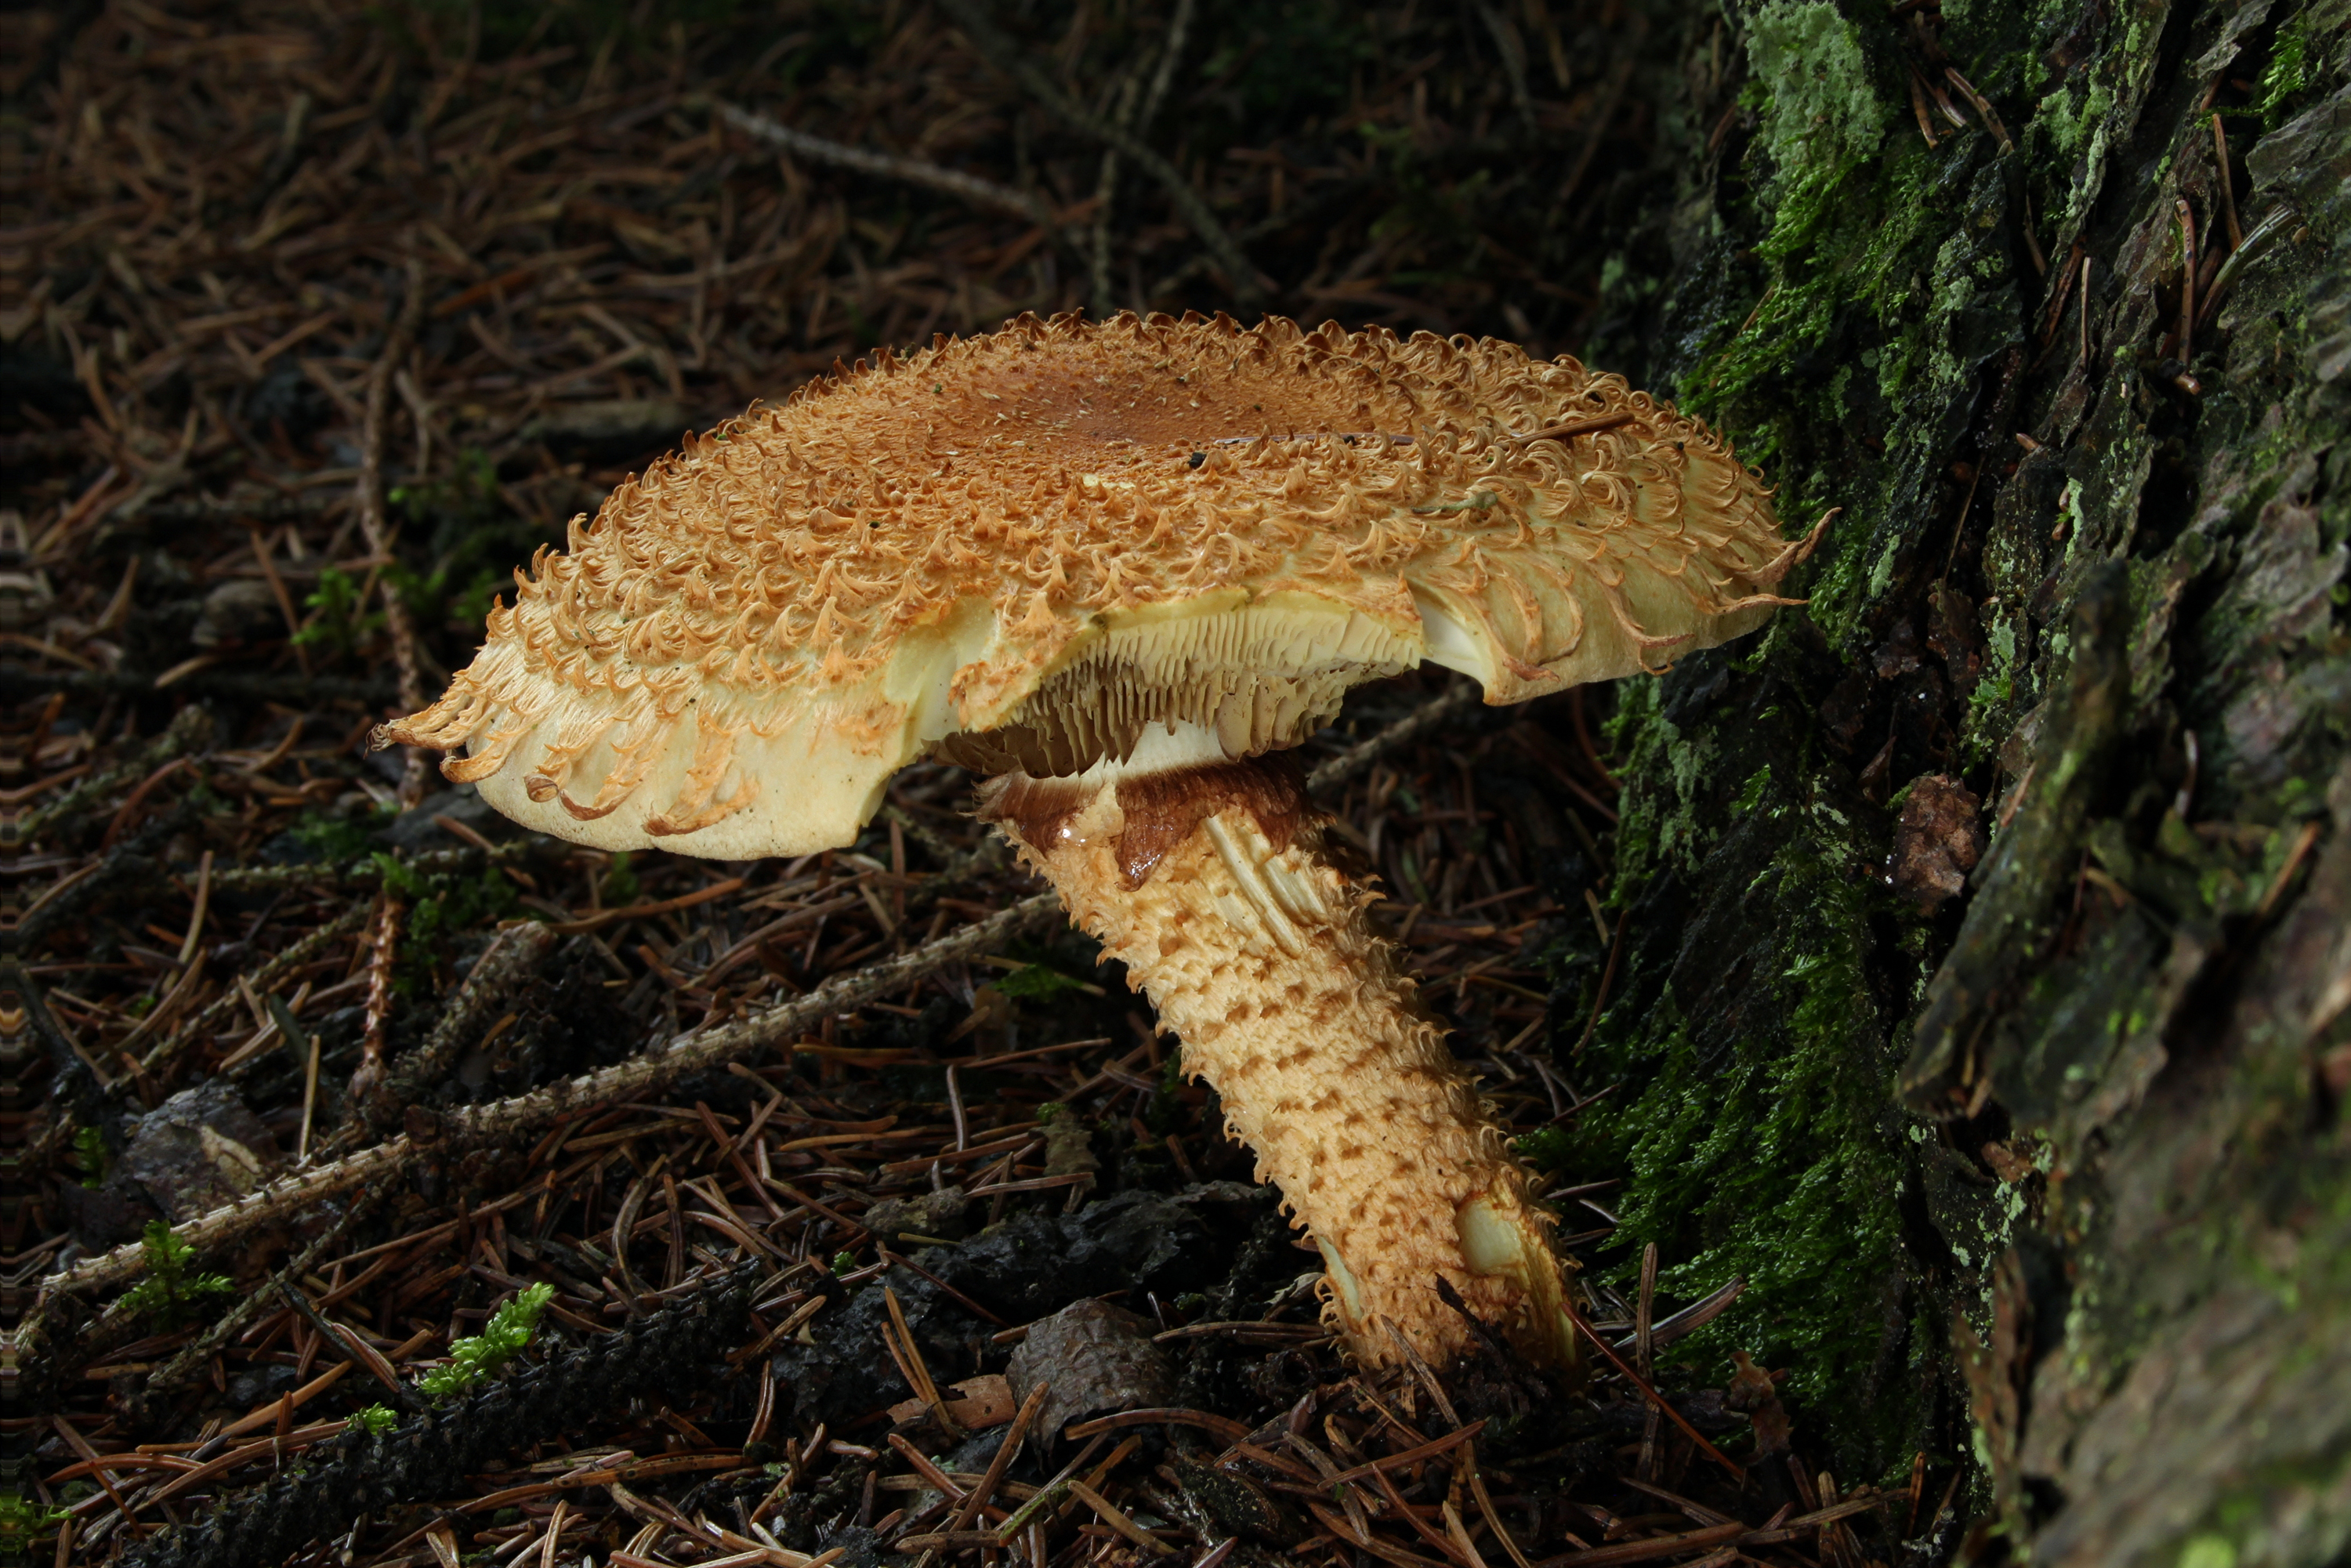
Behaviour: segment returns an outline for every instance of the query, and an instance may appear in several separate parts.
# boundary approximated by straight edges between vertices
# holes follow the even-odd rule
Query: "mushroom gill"
[[[1086,643],[995,728],[954,733],[936,743],[938,756],[986,776],[1013,771],[1041,777],[1081,774],[1102,760],[1125,760],[1155,723],[1173,737],[1182,726],[1214,734],[1222,758],[1247,758],[1298,744],[1338,713],[1346,691],[1364,681],[1402,673],[1420,663],[1419,647],[1374,620],[1302,594],[1243,603],[1238,594],[1202,596],[1172,613],[1135,619]]]

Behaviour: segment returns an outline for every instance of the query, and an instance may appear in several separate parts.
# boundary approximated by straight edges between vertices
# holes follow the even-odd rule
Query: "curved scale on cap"
[[[1198,724],[1237,756],[1293,742],[1333,709],[1346,685],[1430,659],[1477,676],[1496,704],[1648,668],[1753,627],[1778,602],[1771,589],[1812,543],[1782,541],[1765,490],[1716,434],[1619,380],[1497,342],[1215,319],[1123,317],[1102,324],[1023,317],[998,333],[862,362],[721,426],[617,489],[560,553],[542,551],[441,702],[381,730],[379,739],[469,751],[444,765],[526,826],[611,849],[660,845],[725,859],[812,851],[852,841],[893,770],[935,748],[977,764],[1069,771],[1127,745],[1153,720]]]

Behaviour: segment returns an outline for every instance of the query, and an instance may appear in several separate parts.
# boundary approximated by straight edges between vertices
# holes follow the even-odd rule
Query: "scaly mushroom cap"
[[[930,750],[986,769],[1061,775],[1126,757],[1155,722],[1209,734],[1233,758],[1297,742],[1335,711],[1347,685],[1432,660],[1477,676],[1497,704],[1647,668],[1754,627],[1780,600],[1768,591],[1811,544],[1782,542],[1765,491],[1718,435],[1613,377],[1482,340],[1186,318],[1018,319],[996,334],[860,363],[721,426],[619,488],[489,616],[487,643],[436,705],[380,730],[378,739],[468,751],[443,767],[524,825],[607,849],[661,846],[723,859],[807,852],[852,842],[893,770]]]

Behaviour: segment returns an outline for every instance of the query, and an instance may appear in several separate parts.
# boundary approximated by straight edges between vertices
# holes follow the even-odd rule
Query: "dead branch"
[[[360,467],[356,499],[360,528],[371,555],[387,563],[392,559],[382,476],[385,427],[394,373],[415,337],[423,317],[424,287],[422,267],[412,256],[401,310],[368,380],[360,444]],[[399,700],[406,712],[419,711],[425,702],[413,616],[399,587],[388,571],[379,580],[399,685]],[[413,807],[424,794],[428,764],[421,748],[407,747],[399,795],[403,806]]]
[[[162,1366],[144,1376],[137,1396],[143,1407],[189,1380],[248,1322],[274,1301],[277,1289],[298,1283],[329,1248],[341,1240],[367,1206],[361,1203],[350,1206],[270,1278],[270,1287],[246,1292],[228,1312],[196,1336]]]
[[[1045,109],[1076,131],[1118,151],[1164,186],[1174,206],[1215,258],[1237,303],[1248,310],[1261,307],[1267,296],[1259,273],[1201,195],[1172,163],[1132,131],[1100,119],[1070,98],[1026,56],[1017,42],[998,29],[973,0],[941,0],[941,6],[987,61],[1014,79]]]
[[[393,1063],[386,1094],[355,1095],[354,1105],[381,1133],[399,1121],[403,1106],[418,1102],[454,1068],[461,1052],[477,1033],[494,1004],[511,987],[525,981],[555,946],[556,934],[543,922],[527,922],[502,931],[477,960],[425,1041]]]
[[[1431,700],[1363,741],[1318,764],[1307,776],[1309,789],[1322,790],[1357,776],[1384,756],[1410,745],[1449,724],[1482,703],[1482,690],[1474,683],[1466,682]]]
[[[1051,234],[1059,232],[1055,215],[1040,197],[919,159],[855,148],[782,124],[770,117],[713,99],[707,106],[726,124],[768,144],[805,160],[926,187],[980,206],[1000,210],[1027,219]]]
[[[303,937],[255,971],[246,982],[256,996],[265,995],[281,977],[302,966],[333,942],[357,929],[369,917],[369,906],[360,904]],[[160,1077],[189,1046],[207,1036],[230,1017],[242,999],[240,988],[233,985],[156,1046],[141,1061],[141,1076]]]
[[[717,1068],[809,1030],[822,1020],[911,986],[944,967],[976,956],[1061,915],[1059,897],[1049,893],[1032,896],[965,928],[879,964],[832,978],[800,998],[729,1023],[680,1036],[663,1048],[625,1062],[522,1095],[448,1113],[429,1138],[402,1135],[295,1177],[268,1184],[244,1198],[175,1227],[178,1238],[200,1251],[210,1251],[264,1226],[289,1219],[313,1204],[370,1184],[395,1180],[421,1157],[444,1158],[453,1149],[512,1144],[558,1119],[661,1090],[682,1076]],[[147,1268],[141,1246],[129,1243],[45,1280],[44,1299],[116,1289],[137,1279]]]

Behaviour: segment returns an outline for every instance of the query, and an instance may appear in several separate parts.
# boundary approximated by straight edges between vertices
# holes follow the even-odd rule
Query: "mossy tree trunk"
[[[1580,1069],[1618,1087],[1581,1122],[1591,1169],[1629,1171],[1622,1215],[1688,1293],[1744,1275],[1747,1301],[1677,1354],[1703,1362],[1741,1346],[1787,1368],[1800,1455],[1844,1479],[1907,1484],[1915,1452],[1928,1453],[1929,1502],[1959,1476],[1951,1520],[1924,1552],[2092,1565],[2330,1563],[2351,1538],[2351,657],[2342,580],[2351,515],[2351,198],[2345,0],[1767,0],[1656,18],[1659,162],[1646,185],[1625,184],[1608,322],[1589,354],[1720,424],[1776,486],[1791,526],[1842,507],[1813,570],[1810,602],[1760,638],[1623,689],[1614,727],[1626,782],[1614,900],[1626,915],[1618,981]],[[1589,1001],[1604,956],[1593,933],[1555,954],[1564,998]]]

